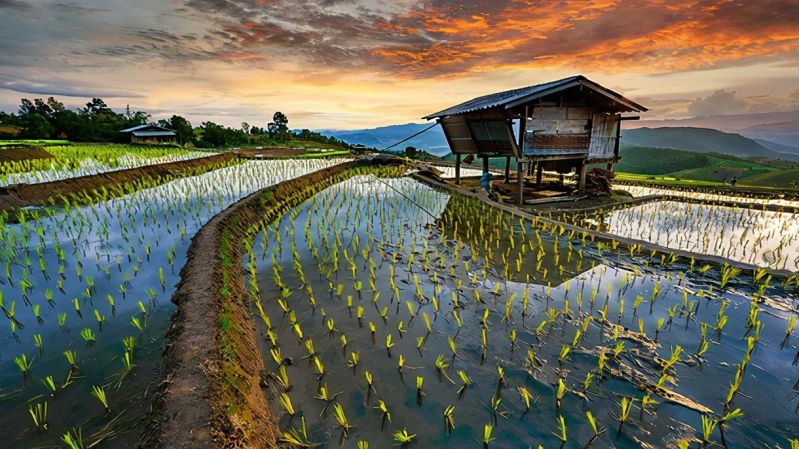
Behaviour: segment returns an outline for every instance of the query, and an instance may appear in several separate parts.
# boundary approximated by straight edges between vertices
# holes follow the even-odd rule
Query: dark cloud
[[[95,86],[58,79],[35,81],[19,79],[4,75],[0,75],[0,88],[22,93],[49,96],[84,97],[127,98],[143,98],[142,94],[120,90],[99,88]]]
[[[110,11],[109,9],[97,7],[84,6],[74,2],[68,3],[54,3],[48,6],[48,7],[60,12],[73,13],[81,13],[102,12],[106,12]]]
[[[16,10],[21,11],[26,11],[32,9],[31,5],[23,1],[17,0],[0,0],[0,9],[4,9],[4,8]]]

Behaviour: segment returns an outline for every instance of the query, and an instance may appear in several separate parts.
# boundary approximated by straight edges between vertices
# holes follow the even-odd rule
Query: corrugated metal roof
[[[150,129],[164,131],[168,131],[173,132],[172,130],[152,124],[146,124],[144,125],[140,125],[133,127],[125,129],[118,131],[121,133],[126,133],[133,132],[145,129]]]
[[[169,130],[165,130],[163,131],[133,131],[132,134],[137,137],[149,137],[170,136],[176,136],[176,132]]]
[[[622,96],[591,81],[581,75],[578,75],[550,82],[481,96],[427,116],[423,119],[428,119],[456,115],[499,107],[506,108],[521,100],[534,100],[538,95],[542,96],[556,92],[560,89],[565,89],[571,87],[576,83],[582,84],[620,102],[637,111],[646,111],[645,107],[626,99]]]

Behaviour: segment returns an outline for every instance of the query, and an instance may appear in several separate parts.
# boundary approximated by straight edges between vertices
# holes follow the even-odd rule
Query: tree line
[[[306,129],[294,131],[288,127],[288,118],[281,112],[276,112],[270,121],[263,127],[242,123],[240,128],[233,128],[207,121],[196,127],[186,118],[176,115],[153,122],[150,114],[143,111],[132,111],[129,106],[121,114],[113,110],[100,98],[94,98],[83,107],[72,110],[53,97],[45,98],[22,99],[17,113],[7,113],[0,111],[0,139],[62,139],[79,142],[124,142],[128,137],[118,132],[123,129],[150,123],[176,131],[178,145],[213,148],[256,145],[275,145],[286,144],[293,140],[302,140],[346,147],[346,142]]]

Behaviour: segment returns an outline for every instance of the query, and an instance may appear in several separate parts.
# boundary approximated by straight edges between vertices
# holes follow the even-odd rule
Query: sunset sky
[[[156,119],[175,113],[187,116],[196,126],[205,119],[237,127],[243,121],[263,127],[276,109],[288,114],[291,127],[349,129],[418,121],[421,116],[478,95],[581,74],[621,92],[652,109],[644,118],[674,118],[700,115],[799,110],[799,0],[659,0],[469,1],[347,0],[343,1],[263,0],[86,0],[76,1],[0,0],[0,110],[15,111],[20,98],[55,96],[73,107],[96,95],[115,108],[130,107],[150,112]]]

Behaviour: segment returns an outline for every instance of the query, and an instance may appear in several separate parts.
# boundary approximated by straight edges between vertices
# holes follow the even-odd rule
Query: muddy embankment
[[[254,322],[250,313],[243,264],[246,243],[252,236],[251,230],[260,222],[272,222],[317,192],[378,164],[400,165],[401,161],[369,161],[361,159],[332,167],[266,188],[247,196],[210,220],[193,238],[173,301],[177,306],[166,340],[167,344],[164,354],[164,379],[157,393],[152,418],[138,447],[151,449],[262,448],[276,448],[280,434],[264,395],[264,363],[258,347]]]
[[[136,183],[147,178],[159,178],[166,181],[186,176],[193,176],[217,168],[221,165],[239,158],[238,153],[222,153],[202,158],[146,166],[72,178],[44,183],[30,184],[22,184],[0,187],[0,212],[31,206],[42,206],[63,203],[64,198],[68,198],[77,195],[86,195],[91,196],[92,192],[104,188],[113,192],[130,193],[137,189]]]
[[[48,152],[40,147],[16,147],[12,148],[0,148],[0,163],[9,162],[18,162],[37,159],[48,159],[54,157]]]

